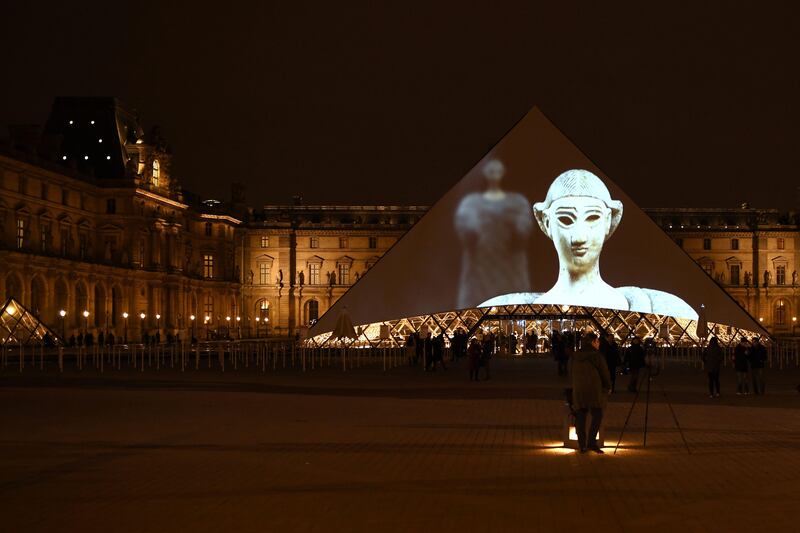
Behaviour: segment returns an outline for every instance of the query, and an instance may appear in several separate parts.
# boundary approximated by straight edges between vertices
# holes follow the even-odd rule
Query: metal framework
[[[9,297],[0,308],[0,342],[1,346],[18,345],[26,346],[45,344],[45,339],[49,338],[53,345],[63,344],[62,339],[48,327],[35,315],[28,310],[13,297]]]
[[[488,307],[436,313],[367,324],[356,327],[357,339],[337,339],[329,332],[307,339],[306,344],[313,347],[346,346],[376,347],[381,345],[402,346],[408,335],[426,330],[435,335],[442,333],[450,337],[460,328],[472,336],[479,328],[486,329],[501,327],[504,320],[524,329],[524,333],[535,332],[539,335],[549,335],[554,330],[592,329],[613,334],[623,342],[633,336],[643,339],[651,336],[664,346],[701,346],[706,338],[700,338],[697,333],[697,321],[662,315],[579,306],[561,305],[535,305],[529,304]],[[756,332],[712,322],[708,322],[709,335],[715,335],[723,345],[730,345],[740,338],[758,336]]]

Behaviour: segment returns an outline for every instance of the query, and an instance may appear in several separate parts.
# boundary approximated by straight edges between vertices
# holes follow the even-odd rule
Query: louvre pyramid
[[[21,345],[42,344],[48,336],[54,344],[61,342],[60,337],[47,327],[40,319],[12,297],[9,297],[0,308],[0,341],[4,345]]]
[[[398,241],[359,281],[355,284],[310,328],[310,337],[331,331],[342,308],[346,307],[355,326],[455,310],[508,303],[587,304],[597,308],[625,309],[696,320],[703,304],[707,321],[765,334],[759,324],[709,276],[609,178],[535,107],[521,120]],[[588,291],[584,302],[577,292],[561,293],[556,288],[564,270],[586,253],[586,247],[557,249],[558,229],[553,240],[545,233],[556,212],[543,222],[535,214],[535,205],[543,207],[554,179],[569,171],[596,176],[608,190],[604,205],[622,205],[617,226],[600,246],[599,269],[607,293]],[[566,179],[569,195],[559,202],[575,201],[580,211],[583,200],[596,203],[596,188],[586,182]],[[492,188],[487,176],[492,173],[491,161],[500,161],[504,167],[499,184]],[[653,183],[653,187],[669,187],[669,183]],[[609,208],[610,218],[617,212]]]

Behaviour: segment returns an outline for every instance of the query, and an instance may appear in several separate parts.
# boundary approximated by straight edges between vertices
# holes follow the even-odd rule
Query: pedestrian
[[[405,346],[405,350],[408,361],[409,366],[414,366],[414,362],[415,352],[416,352],[414,334],[409,334],[406,341]]]
[[[445,346],[444,339],[444,335],[445,334],[441,333],[434,338],[433,337],[432,343],[433,357],[432,370],[435,371],[438,362],[442,369],[446,371],[447,369],[444,362],[444,352]]]
[[[601,337],[600,341],[600,351],[603,355],[606,361],[607,367],[609,371],[611,383],[611,388],[612,394],[615,390],[615,384],[617,371],[617,367],[619,364],[619,347],[612,333],[608,333],[605,337]]]
[[[627,363],[630,371],[630,380],[628,386],[628,392],[635,392],[638,390],[639,374],[640,370],[646,365],[645,352],[640,340],[637,336],[634,336],[626,352]]]
[[[477,338],[473,338],[470,343],[468,350],[469,371],[470,381],[479,381],[479,375],[480,361],[482,353],[482,348],[480,343]]]
[[[709,398],[720,397],[720,382],[719,378],[721,367],[723,360],[723,353],[716,337],[711,337],[709,344],[704,351],[703,356],[704,367],[707,373],[708,379]]]
[[[485,339],[484,342],[481,356],[480,365],[484,369],[485,373],[485,379],[488,380],[490,379],[490,361],[492,357],[494,348],[494,339],[493,334],[490,333]]]
[[[575,425],[581,454],[590,450],[600,454],[604,453],[600,448],[597,442],[597,437],[603,417],[603,413],[611,387],[611,380],[605,360],[599,351],[599,339],[595,333],[591,332],[582,335],[582,346],[580,350],[571,354],[569,368],[572,381],[572,406],[575,411]],[[586,418],[591,412],[591,422],[587,435]]]
[[[429,330],[424,340],[424,355],[423,353],[424,361],[424,367],[425,371],[428,371],[432,365],[433,361],[432,357],[433,353],[433,345],[432,334]]]
[[[764,370],[767,357],[766,349],[764,345],[760,343],[759,337],[753,337],[749,354],[749,362],[754,395],[762,395],[765,393]]]
[[[733,360],[734,367],[737,379],[737,395],[749,395],[748,378],[748,369],[749,365],[748,361],[749,355],[749,349],[747,341],[743,336],[737,345],[734,349]]]

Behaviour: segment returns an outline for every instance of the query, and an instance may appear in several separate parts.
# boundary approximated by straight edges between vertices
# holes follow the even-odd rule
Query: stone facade
[[[800,280],[797,275],[800,270],[800,233],[796,216],[771,209],[753,209],[746,205],[736,209],[678,208],[645,209],[647,213],[724,289],[771,333],[781,336],[798,334],[797,319],[800,308]]]

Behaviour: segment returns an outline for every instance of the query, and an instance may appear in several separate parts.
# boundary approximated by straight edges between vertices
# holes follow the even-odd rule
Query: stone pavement
[[[65,374],[7,371],[0,376],[0,505],[4,531],[102,531],[125,532],[170,531],[576,531],[751,531],[800,529],[800,396],[794,388],[800,381],[798,370],[769,371],[767,397],[733,396],[733,373],[723,372],[723,399],[710,401],[704,393],[704,374],[696,369],[672,365],[655,380],[651,395],[647,449],[641,447],[644,406],[637,406],[618,454],[582,455],[560,448],[564,383],[555,377],[551,360],[494,360],[492,381],[470,384],[464,368],[453,364],[447,372],[426,373],[400,366],[386,373],[374,367],[346,371],[327,367],[304,375],[289,369],[272,373],[212,371],[72,372]],[[614,395],[607,411],[607,434],[615,443],[633,397],[628,392]],[[661,390],[663,385],[692,452],[687,453]]]

